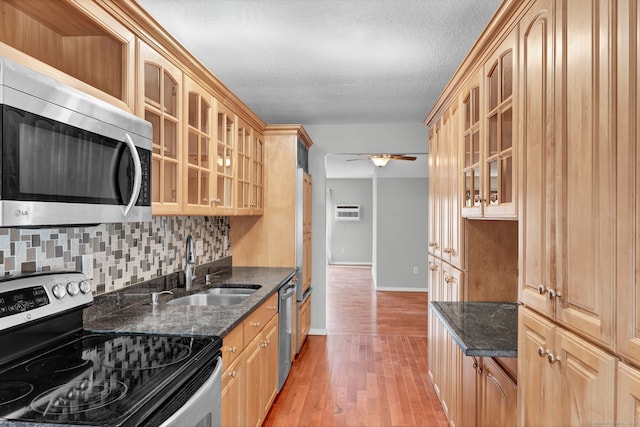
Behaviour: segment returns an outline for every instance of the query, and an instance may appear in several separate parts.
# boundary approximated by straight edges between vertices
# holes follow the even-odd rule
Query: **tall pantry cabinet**
[[[304,169],[312,141],[301,125],[268,125],[264,132],[265,187],[269,189],[264,196],[264,214],[258,217],[238,216],[231,217],[231,235],[234,266],[298,267],[298,293],[294,319],[292,344],[298,352],[310,329],[311,303],[309,292],[311,285],[311,195],[312,182],[311,177]]]

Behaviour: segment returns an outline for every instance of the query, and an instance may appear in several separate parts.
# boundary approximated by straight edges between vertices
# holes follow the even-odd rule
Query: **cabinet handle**
[[[436,265],[431,263],[429,263],[429,270],[432,271],[436,271],[440,268]]]
[[[451,276],[446,276],[445,279],[444,279],[447,284],[451,284],[451,283],[455,282],[455,278]]]
[[[452,248],[447,248],[443,250],[445,251],[443,252],[453,255],[455,255],[455,250]]]
[[[537,353],[539,356],[540,357],[544,357],[546,353],[543,347],[538,347],[537,352]]]
[[[232,353],[236,353],[237,349],[237,347],[235,346],[232,347],[228,350]]]
[[[429,246],[437,249],[439,246],[437,242],[431,242],[430,241]]]
[[[548,362],[551,364],[553,364],[560,361],[560,356],[556,356],[552,353],[549,351],[546,352]]]
[[[268,306],[267,308],[272,310],[277,311],[277,307],[273,306]]]
[[[257,328],[261,327],[260,326],[260,322],[252,322],[251,325]]]
[[[548,293],[550,299],[556,298],[560,298],[562,297],[561,293],[552,289],[550,289],[549,288]]]
[[[229,374],[231,378],[236,378],[237,374],[237,373],[235,370],[233,371]]]
[[[543,285],[539,285],[537,288],[537,290],[540,295],[544,295],[547,291],[547,289],[546,291]]]

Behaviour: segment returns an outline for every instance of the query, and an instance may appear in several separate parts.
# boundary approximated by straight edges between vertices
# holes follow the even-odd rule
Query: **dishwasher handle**
[[[296,293],[296,286],[295,282],[289,282],[291,283],[280,288],[279,292],[280,298],[281,300],[285,300],[289,298]]]

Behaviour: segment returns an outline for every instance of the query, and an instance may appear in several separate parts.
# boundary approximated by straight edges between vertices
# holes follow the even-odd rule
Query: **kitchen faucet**
[[[188,235],[186,240],[185,273],[185,289],[189,290],[195,277],[195,259],[193,243],[192,236]]]

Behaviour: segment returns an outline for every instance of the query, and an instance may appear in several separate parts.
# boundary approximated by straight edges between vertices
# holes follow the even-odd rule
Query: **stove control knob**
[[[80,291],[84,294],[90,293],[91,289],[89,282],[87,280],[83,280],[79,282],[79,287]]]
[[[52,288],[53,295],[58,299],[62,299],[66,296],[66,292],[65,287],[63,284],[55,284]]]
[[[70,282],[66,284],[66,289],[69,295],[73,296],[77,295],[80,291],[79,286],[77,282]]]

